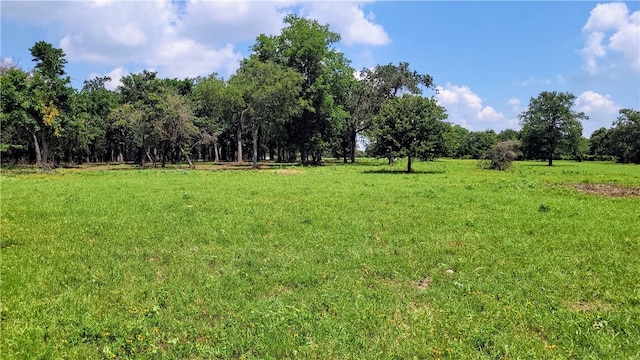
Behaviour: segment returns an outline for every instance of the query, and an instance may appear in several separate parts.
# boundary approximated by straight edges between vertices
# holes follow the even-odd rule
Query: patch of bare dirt
[[[571,302],[568,304],[570,309],[575,312],[579,312],[602,311],[610,310],[610,306],[601,302],[596,301],[594,302],[590,302],[583,300],[579,300],[581,301]]]
[[[432,278],[428,277],[424,277],[418,282],[417,287],[420,290],[424,290],[430,286],[432,284],[433,280]]]
[[[276,171],[277,174],[286,175],[295,175],[300,173],[300,171],[299,170],[291,169],[280,169]]]
[[[640,188],[634,187],[629,187],[611,184],[598,184],[584,183],[575,185],[577,190],[584,193],[602,196],[613,197],[640,197]]]

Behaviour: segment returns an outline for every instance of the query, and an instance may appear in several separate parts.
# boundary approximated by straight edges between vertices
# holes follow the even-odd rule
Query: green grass
[[[4,171],[1,177],[1,321],[0,354],[2,358],[360,358],[572,358],[613,359],[640,358],[640,198],[613,198],[579,193],[571,183],[602,183],[640,187],[639,166],[598,163],[556,162],[552,169],[539,162],[519,162],[511,172],[477,170],[475,161],[440,161],[415,164],[417,174],[404,174],[402,162],[392,168],[375,161],[349,166],[333,164],[315,168],[290,168],[259,170],[63,170],[40,174]]]

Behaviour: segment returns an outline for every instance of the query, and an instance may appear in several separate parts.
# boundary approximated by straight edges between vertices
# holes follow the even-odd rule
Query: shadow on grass
[[[519,166],[528,167],[544,167],[548,168],[561,167],[573,167],[578,166],[578,165],[574,163],[570,164],[564,163],[555,163],[551,166],[549,166],[547,162],[541,162],[539,163],[518,163]]]
[[[407,172],[406,170],[386,169],[381,169],[379,170],[368,170],[363,172],[363,173],[368,174],[394,174],[398,175],[405,174],[411,175],[412,174],[418,175],[435,174],[442,174],[446,172],[442,170],[414,170],[411,172]]]

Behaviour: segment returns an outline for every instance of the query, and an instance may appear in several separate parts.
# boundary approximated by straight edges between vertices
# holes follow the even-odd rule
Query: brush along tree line
[[[79,92],[72,88],[64,69],[67,62],[63,51],[39,40],[30,50],[36,65],[30,73],[8,63],[0,69],[1,101],[1,162],[30,162],[45,167],[61,162],[135,162],[139,164],[202,160],[219,162],[252,160],[254,167],[260,159],[317,164],[326,156],[335,156],[354,163],[359,135],[368,139],[367,155],[390,158],[407,157],[410,172],[412,159],[431,159],[443,156],[481,158],[497,151],[497,142],[516,141],[508,147],[526,158],[552,160],[559,157],[600,159],[614,157],[623,162],[640,162],[640,116],[637,110],[623,109],[613,128],[597,130],[590,140],[583,139],[580,121],[587,117],[572,110],[576,96],[568,93],[544,92],[532,99],[529,108],[521,116],[522,130],[488,131],[474,132],[448,123],[446,111],[433,97],[424,97],[422,91],[436,87],[431,76],[412,71],[407,63],[382,65],[356,72],[342,53],[334,47],[341,36],[313,20],[290,15],[285,18],[286,27],[276,36],[260,35],[253,46],[252,53],[227,81],[215,74],[204,77],[180,79],[159,78],[155,72],[145,71],[124,76],[114,92],[104,86],[111,78],[101,77],[86,81]]]

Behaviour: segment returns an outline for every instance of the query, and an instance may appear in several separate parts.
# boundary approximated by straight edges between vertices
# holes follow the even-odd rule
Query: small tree
[[[573,153],[578,146],[582,135],[582,128],[581,119],[589,119],[583,112],[578,113],[572,110],[576,98],[574,94],[543,91],[537,98],[532,98],[528,109],[520,115],[522,130],[523,149],[526,156],[530,158],[547,159],[550,167],[557,150],[566,153]]]
[[[510,140],[497,143],[488,153],[488,158],[481,162],[481,166],[485,168],[502,171],[506,170],[510,168],[513,160],[517,159],[516,149],[520,144],[518,141]]]
[[[436,99],[406,94],[400,98],[394,98],[385,103],[376,118],[373,132],[374,136],[374,147],[376,155],[391,156],[407,156],[407,172],[412,172],[412,160],[416,157],[423,160],[436,158],[446,153],[448,136],[451,126],[444,121],[447,117],[446,110],[437,104]]]
[[[609,131],[612,151],[617,158],[619,162],[625,163],[629,162],[640,163],[640,111],[632,109],[621,109],[619,118],[614,123],[614,127]]]

